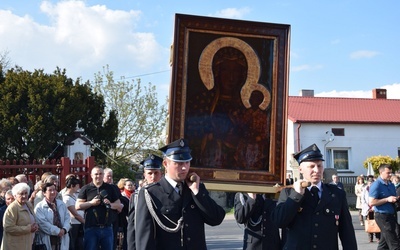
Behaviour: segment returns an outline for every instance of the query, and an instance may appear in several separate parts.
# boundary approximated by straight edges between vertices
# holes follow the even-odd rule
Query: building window
[[[334,135],[337,136],[345,136],[345,133],[344,128],[332,128],[331,130]]]
[[[333,164],[335,169],[342,170],[348,170],[349,168],[349,151],[345,149],[332,149]]]

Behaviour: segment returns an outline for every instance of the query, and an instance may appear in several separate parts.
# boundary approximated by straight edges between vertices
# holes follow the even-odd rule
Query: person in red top
[[[123,187],[123,191],[121,192],[122,196],[127,197],[129,200],[131,196],[131,195],[135,193],[135,185],[132,180],[128,179],[125,179]]]

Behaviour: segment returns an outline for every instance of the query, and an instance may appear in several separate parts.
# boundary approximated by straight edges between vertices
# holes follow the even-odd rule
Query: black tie
[[[315,206],[317,205],[319,201],[319,197],[318,192],[319,192],[319,188],[315,186],[314,185],[311,189],[311,191],[315,205]]]
[[[177,187],[179,191],[178,190],[179,195],[182,195],[182,183],[178,182],[177,185]]]

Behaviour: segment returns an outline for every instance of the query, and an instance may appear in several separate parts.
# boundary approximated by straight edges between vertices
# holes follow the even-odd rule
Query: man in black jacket
[[[244,224],[245,230],[244,228],[243,249],[246,250],[281,250],[281,240],[279,234],[279,228],[271,221],[270,216],[276,205],[276,201],[269,198],[264,194],[246,193],[236,193],[235,198],[235,206],[234,215],[237,223]]]
[[[163,159],[156,155],[151,154],[150,156],[145,159],[140,163],[143,167],[144,185],[149,185],[160,180],[162,176],[162,163]],[[135,192],[135,194],[131,195],[129,202],[128,222],[127,233],[127,245],[129,250],[136,250],[135,231],[135,212],[137,201],[138,196],[138,192]]]
[[[349,211],[345,191],[340,189],[335,185],[327,184],[322,184],[322,180],[324,168],[323,163],[323,157],[317,146],[314,144],[294,155],[299,164],[299,170],[305,180],[299,180],[294,183],[292,188],[286,188],[281,191],[277,206],[272,214],[272,220],[281,228],[287,230],[287,234],[283,249],[302,249],[307,250],[314,249],[335,250],[339,249],[338,238],[338,234],[342,244],[343,250],[357,250],[357,244],[351,216]],[[301,184],[305,182],[310,182],[311,187],[305,187]]]
[[[140,190],[137,204],[136,215],[136,249],[171,250],[185,249],[196,250],[206,250],[205,229],[204,224],[215,226],[221,224],[225,216],[225,212],[223,208],[217,204],[209,195],[204,185],[200,181],[200,177],[194,173],[189,174],[192,178],[188,179],[191,157],[191,151],[184,139],[179,139],[160,149],[164,154],[163,164],[166,172],[159,182],[144,187]]]

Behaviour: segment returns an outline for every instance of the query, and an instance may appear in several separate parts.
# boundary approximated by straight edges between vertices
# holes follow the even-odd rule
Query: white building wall
[[[287,134],[287,156],[286,163],[287,169],[291,170],[291,166],[290,162],[291,162],[292,155],[295,151],[295,138],[294,125],[292,121],[288,120]]]
[[[66,147],[66,155],[71,161],[74,160],[75,154],[76,153],[80,152],[83,153],[83,161],[86,160],[87,157],[91,156],[90,145],[85,145],[85,141],[79,138],[78,138],[71,142],[74,144]]]
[[[363,166],[363,162],[369,157],[378,155],[389,156],[393,158],[397,157],[400,146],[400,125],[380,125],[376,124],[372,125],[366,124],[318,124],[302,123],[299,130],[300,134],[300,150],[314,143],[316,143],[326,157],[328,149],[349,149],[349,170],[338,170],[338,174],[352,175],[356,176],[361,174],[365,175],[367,171]],[[289,128],[288,135],[288,156],[293,153],[296,149],[291,142],[295,142],[298,125],[290,121],[287,123],[292,124]],[[326,132],[333,128],[343,128],[345,136],[335,136],[333,141],[329,142],[326,137]]]

